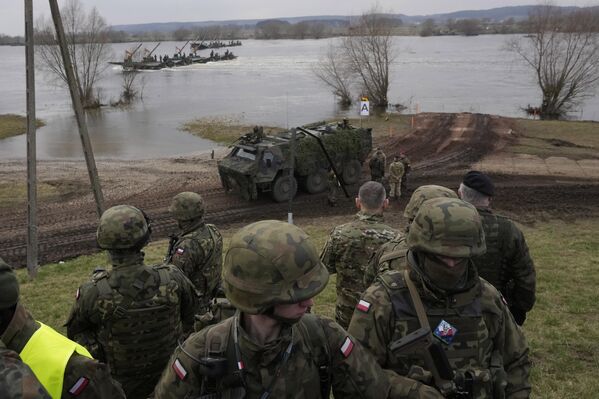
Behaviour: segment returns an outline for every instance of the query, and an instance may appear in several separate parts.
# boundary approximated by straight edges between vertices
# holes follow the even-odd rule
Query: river
[[[330,91],[315,78],[312,68],[326,51],[331,39],[317,40],[244,40],[242,46],[230,48],[239,57],[234,60],[152,71],[140,72],[138,80],[143,82],[143,100],[127,109],[106,107],[100,112],[89,113],[87,121],[96,158],[137,159],[176,156],[214,148],[216,144],[179,130],[182,124],[195,118],[210,117],[222,118],[249,125],[270,125],[290,127],[347,114],[358,115],[357,108],[340,111]],[[402,103],[409,107],[406,112],[476,112],[523,117],[521,107],[538,103],[539,90],[533,83],[531,72],[512,54],[502,49],[509,36],[497,35],[483,35],[471,37],[396,37],[397,58],[392,65],[389,98],[391,103]],[[83,155],[68,92],[55,86],[47,75],[36,70],[36,115],[48,124],[37,132],[37,153],[39,159],[79,159]],[[24,47],[0,46],[0,114],[11,113],[26,114]],[[122,78],[120,66],[109,67],[99,85],[105,104],[119,97]],[[23,135],[0,140],[0,160],[26,158],[26,141]],[[599,95],[585,101],[573,116],[583,119],[599,120]],[[172,54],[180,43],[163,42],[155,54]],[[122,59],[125,50],[133,44],[112,44],[115,59]],[[144,47],[153,48],[154,43],[144,43]],[[210,51],[203,50],[200,55],[205,55]]]

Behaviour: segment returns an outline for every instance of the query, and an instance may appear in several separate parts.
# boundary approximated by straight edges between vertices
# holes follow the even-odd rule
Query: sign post
[[[362,128],[362,116],[369,116],[369,111],[370,107],[369,105],[369,101],[367,97],[361,97],[360,102],[360,125]]]

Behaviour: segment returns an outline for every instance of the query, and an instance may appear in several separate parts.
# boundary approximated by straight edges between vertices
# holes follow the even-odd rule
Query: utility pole
[[[294,180],[294,171],[295,157],[296,135],[296,130],[294,127],[291,131],[290,158],[291,166],[289,170],[289,175],[290,193],[288,201],[288,224],[294,224],[293,217],[292,206],[294,194],[293,190],[294,186],[293,184]]]
[[[94,157],[88,132],[80,96],[79,84],[74,73],[62,22],[58,5],[56,0],[49,0],[50,7],[59,46],[61,51],[63,62],[76,119],[86,161],[89,176],[95,200],[98,217],[102,215],[104,208],[104,200],[99,180]]]
[[[27,116],[27,267],[30,278],[36,277],[38,264],[38,241],[37,218],[37,184],[36,161],[36,128],[35,95],[34,52],[33,17],[33,9],[32,0],[25,0],[25,34],[26,44],[25,48],[26,62],[26,94]]]

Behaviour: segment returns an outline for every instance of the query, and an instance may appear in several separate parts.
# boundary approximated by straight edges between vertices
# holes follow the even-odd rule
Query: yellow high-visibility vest
[[[91,359],[92,357],[86,348],[62,335],[39,321],[40,327],[31,337],[21,352],[20,355],[24,363],[30,367],[40,382],[48,392],[53,399],[60,399],[62,394],[64,376],[67,363],[74,352]]]

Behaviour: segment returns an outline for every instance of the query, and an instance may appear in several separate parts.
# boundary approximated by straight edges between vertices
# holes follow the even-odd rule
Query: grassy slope
[[[534,365],[532,376],[535,398],[589,398],[594,396],[599,388],[599,383],[596,378],[599,373],[599,351],[596,346],[599,339],[599,318],[597,310],[599,278],[596,267],[599,262],[599,238],[596,233],[599,229],[599,220],[587,220],[564,224],[560,222],[545,223],[524,230],[537,267],[538,289],[538,298],[536,306],[529,316],[524,329],[530,344]],[[43,266],[36,281],[30,282],[24,269],[18,271],[24,303],[38,319],[64,332],[63,325],[73,302],[77,286],[88,278],[95,265],[105,265],[104,255],[99,254],[91,256],[84,256],[64,263]],[[329,231],[338,220],[323,219],[318,222],[307,223],[303,226],[318,247],[322,247]],[[316,298],[315,312],[332,317],[335,298],[335,280],[333,275],[326,290]],[[147,252],[147,262],[159,262],[167,243],[163,241],[151,245]],[[224,231],[226,246],[233,231]]]
[[[0,139],[8,138],[9,137],[24,134],[26,133],[26,125],[27,121],[26,117],[18,115],[12,114],[2,114],[0,117]],[[36,120],[36,125],[38,128],[45,125],[44,121]]]

